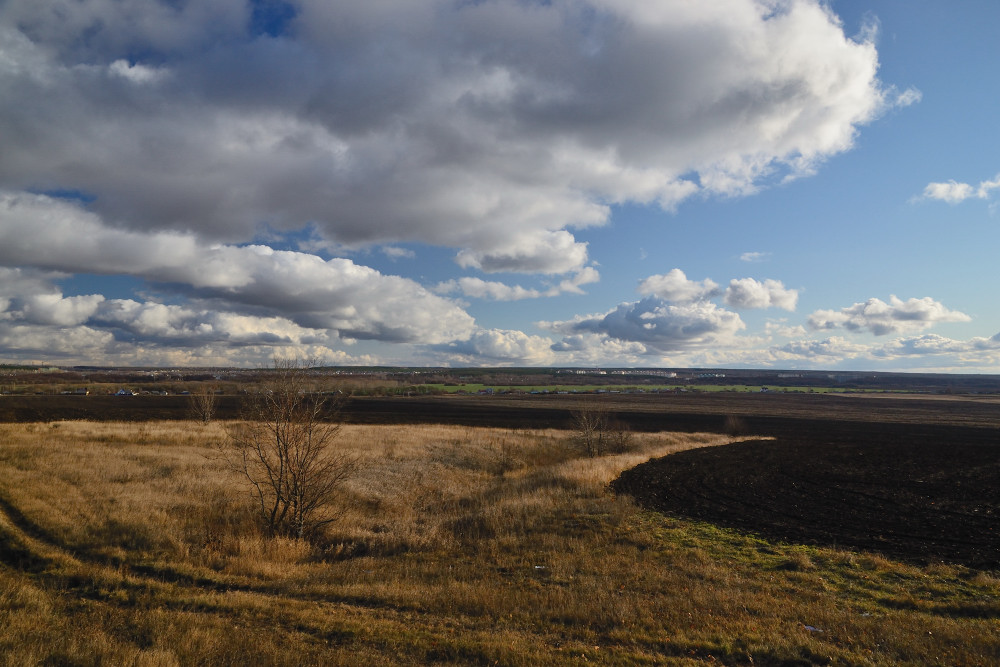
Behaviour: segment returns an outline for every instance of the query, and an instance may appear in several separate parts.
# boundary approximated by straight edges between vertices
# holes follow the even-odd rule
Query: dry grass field
[[[652,457],[731,440],[716,434],[635,433],[630,453],[586,459],[571,445],[572,432],[452,426],[345,426],[337,443],[360,458],[360,468],[337,500],[343,513],[314,544],[261,536],[247,489],[219,458],[215,445],[226,436],[223,424],[186,422],[100,423],[64,422],[0,425],[0,658],[7,665],[154,665],[507,664],[985,665],[1000,664],[1000,581],[996,574],[947,565],[915,567],[870,554],[783,544],[640,510],[629,498],[612,496],[607,486],[620,472]]]

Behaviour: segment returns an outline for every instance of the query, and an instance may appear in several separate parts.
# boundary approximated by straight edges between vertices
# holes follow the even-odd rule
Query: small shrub
[[[632,445],[632,434],[627,425],[612,418],[605,406],[594,403],[590,403],[572,412],[573,423],[576,431],[574,440],[578,448],[587,456],[593,457],[624,453],[630,450]]]
[[[817,569],[817,567],[808,554],[800,551],[796,551],[789,554],[782,564],[777,568],[783,570],[800,572],[811,571]]]

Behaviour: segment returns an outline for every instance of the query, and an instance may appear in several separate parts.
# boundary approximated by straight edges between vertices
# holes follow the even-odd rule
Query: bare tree
[[[225,457],[232,467],[248,481],[267,534],[304,538],[314,537],[321,528],[336,519],[335,493],[356,468],[357,460],[335,446],[340,427],[338,420],[341,395],[310,390],[307,365],[297,362],[276,360],[273,369],[245,401],[242,420],[227,429],[228,438],[221,446]]]
[[[627,452],[631,450],[634,444],[632,431],[626,423],[614,419],[609,421],[608,428],[607,441],[608,445],[607,449],[608,453],[619,454]]]
[[[585,454],[589,456],[601,456],[605,451],[609,416],[606,407],[596,403],[588,402],[571,413],[576,431],[575,441]]]
[[[571,413],[576,431],[575,440],[576,444],[586,455],[594,457],[614,453],[622,453],[628,451],[632,444],[632,434],[627,425],[613,418],[606,406],[593,402],[588,402]]]
[[[216,387],[211,386],[205,386],[190,394],[190,410],[195,419],[200,421],[205,424],[210,423],[215,416],[217,399]]]

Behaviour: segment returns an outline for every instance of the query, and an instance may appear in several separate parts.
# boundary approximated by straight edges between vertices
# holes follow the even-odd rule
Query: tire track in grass
[[[127,589],[147,593],[170,593],[172,588],[207,595],[250,595],[281,603],[293,601],[305,604],[328,603],[360,610],[407,613],[416,612],[418,608],[395,607],[345,596],[302,592],[296,593],[276,592],[271,588],[233,579],[220,580],[202,577],[157,564],[136,564],[87,553],[73,553],[41,528],[32,522],[5,498],[0,497],[0,562],[15,570],[39,577],[60,581],[74,589],[95,588],[99,584],[115,583]]]
[[[0,498],[0,566],[10,568],[82,600],[130,611],[140,608],[155,608],[187,613],[205,614],[246,626],[248,617],[289,634],[300,633],[331,646],[355,640],[370,650],[381,651],[384,643],[377,633],[379,628],[391,627],[403,644],[418,652],[423,650],[424,638],[414,628],[412,617],[423,610],[377,603],[327,594],[277,593],[252,584],[199,579],[164,568],[148,568],[116,565],[103,558],[72,554],[64,547],[47,540],[47,533],[31,522],[6,499]],[[465,629],[468,634],[482,635],[484,646],[490,634],[470,622]],[[435,643],[443,650],[447,649],[447,638],[436,638]],[[168,578],[151,575],[147,571],[172,575]],[[462,642],[456,639],[456,651]],[[317,616],[317,604],[322,613]]]
[[[40,574],[55,567],[80,564],[68,551],[54,543],[46,533],[32,523],[15,507],[0,496],[0,561],[15,569],[33,574]]]

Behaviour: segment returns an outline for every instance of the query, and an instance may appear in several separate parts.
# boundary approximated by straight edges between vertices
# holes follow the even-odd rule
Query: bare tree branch
[[[575,440],[578,447],[588,456],[594,457],[612,453],[622,453],[628,450],[632,444],[632,435],[627,425],[613,418],[605,405],[594,402],[587,402],[571,413],[576,431]]]
[[[321,528],[336,518],[335,493],[357,468],[356,459],[335,447],[341,424],[337,421],[341,395],[321,392],[310,386],[307,364],[276,360],[273,369],[262,383],[245,400],[242,420],[227,429],[228,439],[221,446],[226,459],[234,470],[247,480],[259,509],[264,528],[269,534],[305,538],[314,537]]]
[[[213,386],[206,386],[190,394],[190,410],[195,419],[200,421],[205,424],[210,423],[214,417],[217,405],[217,399],[216,388]]]

